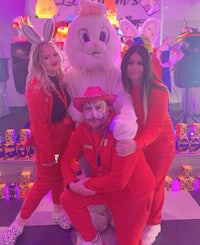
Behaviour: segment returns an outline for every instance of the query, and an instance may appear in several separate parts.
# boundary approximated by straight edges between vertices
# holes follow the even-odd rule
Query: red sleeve
[[[151,59],[153,71],[157,78],[158,77],[160,79],[162,79],[162,66],[161,66],[159,61],[156,56],[157,49],[154,49],[152,55]]]
[[[51,112],[50,108],[51,104],[49,100],[50,97],[44,94],[42,90],[35,91],[34,89],[34,85],[33,84],[28,87],[26,98],[27,96],[27,101],[29,112],[30,119],[31,131],[33,138],[33,142],[34,146],[38,145],[37,146],[40,150],[40,156],[42,160],[43,163],[50,163],[54,161],[55,159],[54,155],[54,151],[52,135],[49,125],[50,117],[50,112]]]
[[[83,153],[81,144],[80,143],[78,135],[76,129],[75,131],[72,135],[69,141],[69,143],[60,161],[62,174],[64,183],[65,186],[71,182],[76,180],[76,177],[74,172],[72,171],[71,164],[72,159],[74,159],[74,157],[77,161]]]
[[[130,179],[132,175],[139,157],[140,153],[140,151],[136,151],[135,153],[125,157],[121,157],[117,155],[116,151],[114,149],[113,153],[112,162],[112,166],[111,171],[107,174],[102,176],[92,177],[85,183],[85,186],[90,189],[94,190],[98,192],[111,192],[116,191],[122,189],[126,186]]]
[[[144,149],[145,147],[149,145],[156,140],[160,133],[162,129],[162,125],[163,121],[168,109],[168,105],[169,95],[167,90],[161,89],[153,88],[151,94],[149,111],[146,123],[142,132],[135,140],[139,149]]]

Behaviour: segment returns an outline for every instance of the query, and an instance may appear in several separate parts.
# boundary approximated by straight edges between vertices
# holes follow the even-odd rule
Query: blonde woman
[[[26,94],[27,102],[30,118],[31,138],[31,142],[34,147],[37,170],[35,183],[28,194],[20,211],[16,218],[4,234],[3,245],[14,244],[19,236],[22,232],[27,220],[32,214],[46,194],[50,191],[52,192],[52,199],[54,206],[54,222],[61,226],[64,229],[70,229],[70,221],[66,213],[64,212],[60,203],[60,195],[63,190],[63,182],[60,167],[60,158],[67,146],[67,144],[73,129],[73,124],[68,114],[68,107],[70,103],[69,97],[62,83],[64,74],[62,68],[61,56],[59,51],[55,44],[48,40],[41,41],[39,38],[34,40],[30,53],[30,57],[27,80]],[[55,160],[55,154],[59,154],[59,158]]]

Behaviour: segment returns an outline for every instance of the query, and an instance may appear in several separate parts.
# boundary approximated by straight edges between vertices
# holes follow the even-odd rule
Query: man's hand
[[[80,180],[76,182],[72,182],[69,184],[70,190],[82,196],[87,196],[96,194],[96,192],[89,189],[84,186],[84,184],[87,180],[88,181],[89,178],[83,178],[85,179],[80,179]]]
[[[135,152],[137,148],[137,145],[135,141],[133,140],[125,140],[123,141],[117,141],[115,149],[116,149],[118,155],[123,157],[126,156],[127,156]]]

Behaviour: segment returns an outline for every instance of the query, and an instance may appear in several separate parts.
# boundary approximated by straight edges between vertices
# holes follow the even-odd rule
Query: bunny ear
[[[160,23],[158,19],[154,18],[150,18],[146,20],[143,24],[140,30],[140,35],[142,35],[148,38],[152,43],[153,44],[154,44],[159,35]]]
[[[139,35],[138,32],[138,31],[135,25],[133,25],[130,21],[126,19],[121,19],[123,20],[120,20],[119,24],[119,28],[125,38],[133,38]]]
[[[45,23],[43,28],[43,32],[44,40],[48,42],[49,41],[50,41],[54,33],[55,28],[55,24],[53,20],[54,19],[48,19]]]
[[[42,41],[39,35],[34,29],[34,28],[28,25],[23,25],[22,27],[22,31],[24,35],[29,42],[33,44],[38,44]]]

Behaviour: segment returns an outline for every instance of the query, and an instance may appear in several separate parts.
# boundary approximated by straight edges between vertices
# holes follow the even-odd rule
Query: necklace
[[[68,125],[71,124],[72,120],[71,122],[71,118],[68,113],[67,102],[67,100],[66,95],[63,88],[59,83],[58,81],[58,84],[60,91],[57,89],[55,84],[53,82],[52,84],[52,88],[53,90],[59,98],[63,103],[65,108],[66,114],[66,115],[63,119],[63,121],[64,125]]]
[[[101,165],[101,155],[100,157],[101,153],[101,150],[103,145],[107,144],[107,140],[106,138],[108,131],[108,126],[106,126],[102,134],[100,141],[98,152],[95,150],[96,158],[96,163],[97,167],[100,167]]]
[[[59,98],[63,103],[65,107],[67,113],[67,101],[64,90],[62,86],[61,87],[59,83],[58,85],[60,89],[61,93],[59,91],[56,87],[54,83],[52,87],[54,91]]]

